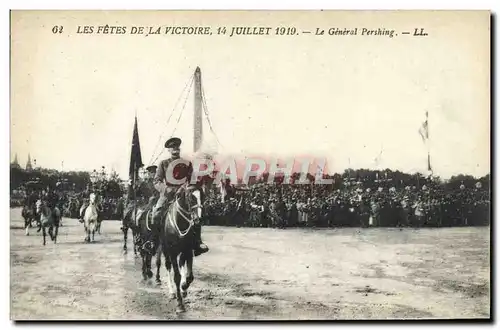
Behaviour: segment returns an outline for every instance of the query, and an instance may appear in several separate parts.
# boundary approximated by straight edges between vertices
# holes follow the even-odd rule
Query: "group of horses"
[[[194,279],[193,266],[195,235],[194,230],[195,223],[202,218],[202,190],[195,186],[182,185],[173,195],[171,202],[161,216],[161,221],[154,223],[152,214],[153,210],[146,210],[146,206],[137,205],[134,211],[122,216],[122,229],[124,236],[123,252],[127,254],[127,233],[130,228],[133,234],[134,254],[142,256],[142,274],[144,281],[153,278],[152,265],[152,257],[156,257],[156,283],[161,285],[160,272],[163,257],[167,273],[167,284],[171,299],[177,299],[177,312],[185,312],[184,299],[187,295],[187,290]],[[34,221],[38,223],[38,232],[42,230],[43,238],[43,245],[46,245],[46,238],[47,232],[54,243],[57,243],[58,230],[61,223],[61,211],[57,208],[52,209],[40,200],[36,201],[35,208],[26,205],[22,211],[22,215],[25,220],[26,235],[29,235],[28,229]],[[91,194],[88,207],[83,211],[83,221],[86,235],[85,242],[94,241],[95,232],[100,232],[100,223],[95,194]]]
[[[62,225],[62,214],[58,207],[51,208],[42,200],[38,199],[33,207],[32,205],[25,205],[22,210],[22,216],[24,219],[25,236],[29,236],[29,228],[34,225],[38,228],[37,232],[42,231],[43,241],[43,245],[46,245],[46,236],[49,235],[52,241],[56,244],[59,227]],[[100,233],[101,222],[98,214],[95,194],[91,194],[89,200],[89,205],[84,209],[80,211],[83,213],[83,219],[85,234],[86,232],[85,242],[89,242],[94,241],[95,232]]]

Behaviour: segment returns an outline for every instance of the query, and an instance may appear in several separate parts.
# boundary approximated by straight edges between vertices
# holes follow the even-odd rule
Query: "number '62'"
[[[55,26],[52,28],[52,32],[55,34],[58,33],[62,33],[63,31],[63,26]]]

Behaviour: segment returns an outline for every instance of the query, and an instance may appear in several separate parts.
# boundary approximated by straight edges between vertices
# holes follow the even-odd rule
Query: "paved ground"
[[[43,248],[40,233],[33,228],[29,236],[25,236],[19,209],[11,209],[11,318],[16,319],[205,319],[212,320],[235,319],[354,319],[421,318],[488,318],[490,309],[489,272],[489,228],[397,229],[333,229],[323,230],[289,229],[285,230],[242,228],[204,227],[204,238],[212,251],[195,259],[194,268],[195,280],[191,286],[186,302],[187,312],[180,315],[175,314],[175,302],[167,299],[168,291],[165,283],[159,286],[142,280],[139,258],[135,258],[131,250],[126,256],[122,254],[122,238],[119,221],[103,221],[102,235],[97,235],[95,244],[85,244],[82,225],[73,219],[64,219],[64,227],[60,228],[57,246],[50,242]],[[161,278],[165,279],[164,267]]]

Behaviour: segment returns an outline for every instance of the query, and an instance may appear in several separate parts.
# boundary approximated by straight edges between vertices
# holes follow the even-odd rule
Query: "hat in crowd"
[[[157,167],[156,165],[152,165],[150,166],[149,166],[145,169],[149,172],[152,173],[156,173]]]
[[[180,147],[180,146],[182,142],[180,138],[173,137],[173,138],[168,139],[165,144],[165,148],[176,148]]]

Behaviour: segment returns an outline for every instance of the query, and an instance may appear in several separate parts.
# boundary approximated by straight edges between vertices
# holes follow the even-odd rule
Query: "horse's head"
[[[202,202],[202,193],[201,189],[197,187],[192,185],[191,186],[183,185],[177,192],[177,197],[179,201],[185,208],[190,214],[192,219],[200,219],[202,216],[202,211],[203,207]]]
[[[37,213],[41,213],[42,209],[43,203],[41,199],[38,199],[35,204],[36,206],[36,211]]]
[[[95,205],[96,201],[96,195],[95,193],[91,193],[89,197],[89,200],[90,204]]]

